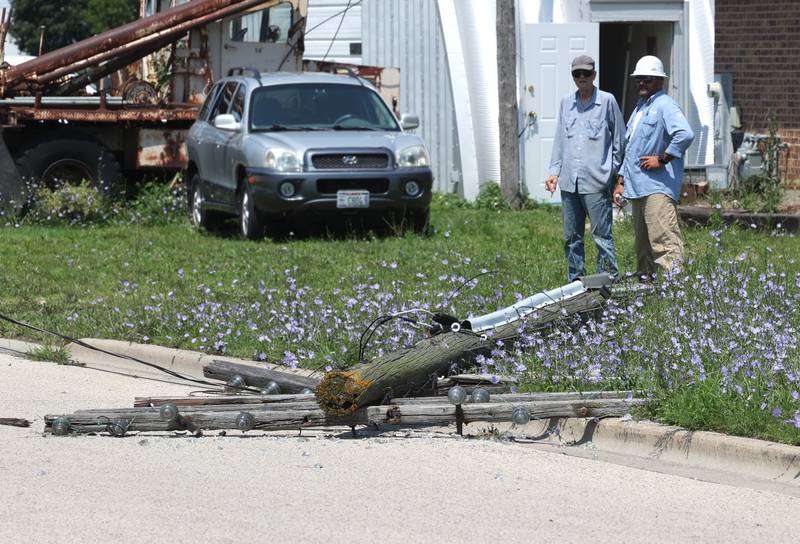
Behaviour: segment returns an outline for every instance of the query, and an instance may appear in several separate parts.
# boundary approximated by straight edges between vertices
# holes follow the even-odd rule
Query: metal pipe
[[[57,96],[55,97],[42,97],[40,102],[42,106],[55,105],[61,106],[68,105],[81,106],[98,105],[100,101],[100,96],[65,96],[61,97]],[[35,97],[19,97],[8,99],[0,99],[0,105],[7,106],[30,106],[34,105],[36,101]],[[122,97],[106,97],[107,103],[111,105],[120,104],[123,102]]]
[[[54,94],[59,95],[68,95],[128,65],[138,60],[148,53],[139,51],[140,52],[128,52],[99,65],[86,70],[79,75],[63,83],[51,92]],[[170,40],[166,39],[155,44],[153,50],[156,50],[168,44]]]
[[[180,25],[246,0],[197,0],[183,4],[146,18],[140,19],[81,41],[50,52],[22,64],[6,69],[4,76],[4,86],[9,86],[33,74],[50,72],[54,69],[86,59],[103,52],[123,46],[129,43]]]
[[[467,323],[473,332],[480,332],[519,320],[541,308],[551,304],[563,301],[588,291],[581,280],[577,280],[565,285],[545,292],[541,292],[518,302],[513,305],[482,316],[468,319]]]
[[[251,8],[258,5],[273,5],[279,0],[238,0],[236,4],[215,11],[198,18],[183,22],[167,29],[153,32],[132,42],[123,44],[76,61],[70,64],[62,64],[60,68],[50,71],[36,78],[36,82],[41,85],[45,85],[55,80],[90,66],[95,65],[120,55],[137,52],[141,58],[157,50],[173,39],[177,38],[186,32],[192,29]]]

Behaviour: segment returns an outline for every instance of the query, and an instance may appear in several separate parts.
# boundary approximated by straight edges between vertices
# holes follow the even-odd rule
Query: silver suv
[[[210,227],[226,216],[239,216],[242,236],[251,240],[260,237],[279,221],[293,218],[305,221],[315,217],[343,222],[348,218],[371,218],[409,226],[420,232],[427,230],[431,197],[432,175],[427,150],[421,138],[403,131],[418,126],[418,118],[405,114],[399,121],[372,85],[357,76],[319,73],[260,73],[239,67],[213,86],[187,138],[188,162],[186,177],[192,222],[199,227]]]

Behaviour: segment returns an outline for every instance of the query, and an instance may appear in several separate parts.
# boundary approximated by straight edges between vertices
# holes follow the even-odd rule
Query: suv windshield
[[[261,87],[252,92],[249,120],[249,129],[255,131],[286,130],[366,130],[399,131],[399,127],[393,115],[379,95],[368,88],[361,86],[318,83],[320,84],[292,84]]]

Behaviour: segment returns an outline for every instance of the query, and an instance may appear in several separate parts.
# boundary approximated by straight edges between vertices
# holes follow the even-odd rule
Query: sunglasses
[[[650,84],[661,78],[659,78],[651,76],[636,76],[634,78],[637,83],[641,82],[642,83]]]
[[[576,70],[572,71],[572,73],[573,78],[586,77],[590,77],[592,76],[594,72],[593,71],[585,70]]]

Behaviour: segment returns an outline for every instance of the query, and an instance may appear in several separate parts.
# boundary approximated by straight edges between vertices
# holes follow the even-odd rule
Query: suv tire
[[[188,194],[190,221],[197,229],[205,229],[209,231],[217,230],[222,222],[222,217],[218,214],[205,209],[205,200],[202,193],[202,180],[196,172],[192,177]]]
[[[240,195],[240,201],[239,205],[240,215],[240,228],[242,239],[255,240],[262,238],[265,233],[265,224],[263,218],[258,215],[252,193],[252,190],[248,184],[244,182]]]
[[[426,236],[430,234],[430,211],[428,207],[427,209],[411,212],[409,218],[411,227],[412,227],[415,233]]]

